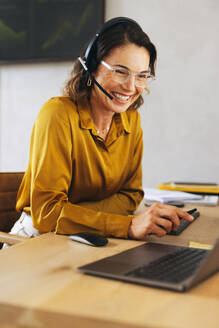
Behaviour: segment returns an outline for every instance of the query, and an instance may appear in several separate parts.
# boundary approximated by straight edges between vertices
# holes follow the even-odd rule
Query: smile
[[[126,96],[113,92],[113,94],[116,98],[120,100],[125,101],[130,100],[128,99],[132,96]]]

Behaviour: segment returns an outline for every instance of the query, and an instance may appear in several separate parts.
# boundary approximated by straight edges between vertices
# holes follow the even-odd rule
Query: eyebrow
[[[130,71],[131,70],[127,67],[123,65],[117,64],[113,66],[117,66],[125,69]],[[145,70],[143,71],[136,73],[138,74],[147,73],[151,71],[149,70]]]

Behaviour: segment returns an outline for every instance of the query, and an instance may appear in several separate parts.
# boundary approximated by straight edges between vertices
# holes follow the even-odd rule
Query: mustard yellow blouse
[[[131,110],[121,114],[115,114],[109,133],[105,141],[99,137],[92,120],[89,105],[85,104],[76,105],[67,97],[57,97],[51,99],[44,105],[39,113],[34,125],[31,139],[29,163],[18,193],[17,204],[17,210],[31,214],[34,227],[41,232],[74,233],[87,231],[101,234],[105,236],[128,237],[128,228],[132,218],[130,216],[139,204],[143,197],[141,163],[143,146],[139,112]]]

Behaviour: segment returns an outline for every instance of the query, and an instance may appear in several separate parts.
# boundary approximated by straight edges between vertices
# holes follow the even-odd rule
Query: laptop
[[[219,270],[219,237],[211,250],[202,249],[155,243],[145,243],[136,247],[86,265],[79,267],[78,270],[83,273],[132,283],[161,288],[182,292],[188,290],[215,273]]]

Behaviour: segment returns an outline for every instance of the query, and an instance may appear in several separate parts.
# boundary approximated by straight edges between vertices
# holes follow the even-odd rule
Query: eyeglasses
[[[120,66],[121,65],[116,66],[112,66],[102,60],[101,63],[103,65],[109,70],[110,70],[112,75],[112,79],[116,82],[120,83],[121,84],[125,83],[129,80],[131,76],[134,76],[135,78],[135,84],[137,87],[144,88],[150,84],[150,82],[154,80],[154,77],[150,74],[150,70],[139,73],[135,73],[131,71],[126,67]]]

